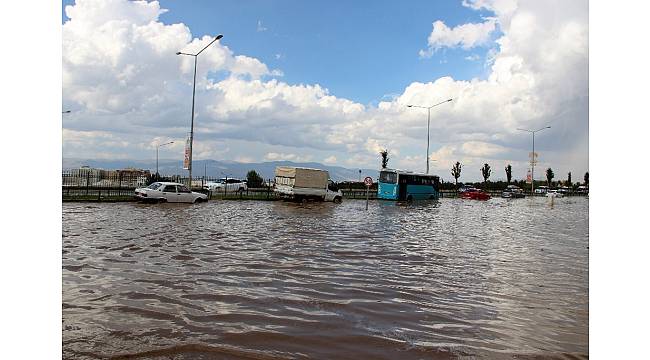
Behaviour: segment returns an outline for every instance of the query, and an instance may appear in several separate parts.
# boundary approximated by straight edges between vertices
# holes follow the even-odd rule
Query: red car
[[[492,197],[489,194],[482,190],[473,188],[463,192],[459,196],[464,199],[481,200],[488,200]]]

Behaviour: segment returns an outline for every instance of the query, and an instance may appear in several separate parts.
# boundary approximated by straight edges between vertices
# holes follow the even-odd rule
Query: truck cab
[[[340,203],[342,199],[342,193],[336,184],[330,179],[329,179],[324,201],[331,201],[336,203]]]

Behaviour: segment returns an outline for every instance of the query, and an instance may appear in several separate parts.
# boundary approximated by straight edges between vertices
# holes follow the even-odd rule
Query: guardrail
[[[458,197],[459,193],[455,190],[440,190],[440,197],[447,198],[451,198]],[[502,190],[483,190],[491,196],[494,197],[500,197],[503,192]],[[586,196],[586,193],[570,192],[568,193],[563,193],[564,196]],[[545,197],[547,193],[534,193],[532,196],[539,197]],[[531,193],[530,191],[524,191],[525,196],[531,196]]]
[[[86,185],[88,186],[62,186],[62,201],[135,201],[134,193],[135,187],[95,186]],[[207,194],[210,200],[274,200],[278,199],[274,192],[272,187],[265,187],[263,188],[252,188],[242,191],[217,191],[209,192],[205,190],[193,188],[193,191],[200,192]],[[366,193],[365,189],[340,189],[345,199],[366,199]],[[459,196],[458,192],[454,190],[441,190],[439,193],[441,198],[454,198]],[[487,190],[485,191],[493,197],[500,197],[502,192],[498,190]],[[376,189],[370,189],[368,196],[369,199],[377,199],[377,193]],[[585,196],[588,194],[575,192],[565,193],[564,196]],[[546,193],[535,193],[534,196],[539,197],[544,197]],[[530,197],[530,190],[524,194]]]
[[[366,199],[366,190],[364,189],[341,189],[342,194],[343,192],[343,197],[349,199]],[[377,190],[375,189],[371,189],[368,193],[368,198],[371,199],[377,199]]]
[[[82,186],[62,186],[62,201],[137,201],[134,195],[135,187],[104,187]],[[227,191],[209,192],[205,190],[193,188],[193,191],[207,194],[209,199],[214,200],[273,200],[277,199],[271,187],[264,188],[253,188],[242,191]]]

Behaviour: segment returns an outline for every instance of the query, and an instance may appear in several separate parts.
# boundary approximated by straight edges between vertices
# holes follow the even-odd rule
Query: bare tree
[[[485,163],[483,167],[481,168],[481,172],[484,179],[484,182],[488,182],[487,181],[491,174],[491,170],[489,164]]]
[[[455,180],[455,184],[456,188],[458,188],[457,183],[457,181],[461,174],[462,166],[459,162],[456,162],[454,166],[452,167],[451,172],[451,173]]]
[[[510,184],[512,177],[512,167],[509,163],[505,168],[505,170],[507,178],[507,184]]]
[[[389,158],[388,155],[388,149],[385,149],[379,152],[382,158],[382,169],[385,169],[387,166]]]

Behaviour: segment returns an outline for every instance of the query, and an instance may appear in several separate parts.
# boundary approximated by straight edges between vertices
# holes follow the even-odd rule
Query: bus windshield
[[[383,183],[387,183],[392,184],[396,183],[397,179],[397,175],[395,172],[381,171],[379,181]]]

